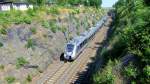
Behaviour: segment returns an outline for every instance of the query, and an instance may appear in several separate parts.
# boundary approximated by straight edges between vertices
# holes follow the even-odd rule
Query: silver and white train
[[[97,22],[97,24],[93,27],[92,27],[87,31],[86,31],[78,36],[73,38],[73,39],[66,44],[64,54],[64,59],[70,61],[71,61],[75,60],[78,56],[83,50],[86,46],[87,44],[94,36],[98,31],[104,24],[108,19],[108,16],[103,16],[99,22]]]

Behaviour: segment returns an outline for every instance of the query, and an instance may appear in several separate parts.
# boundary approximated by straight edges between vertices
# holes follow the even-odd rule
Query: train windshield
[[[67,44],[67,52],[72,52],[74,48],[74,45],[72,44]]]

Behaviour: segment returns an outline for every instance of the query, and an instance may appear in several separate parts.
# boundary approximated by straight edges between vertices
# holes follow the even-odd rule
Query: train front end
[[[71,43],[68,43],[66,46],[64,54],[64,59],[69,61],[73,61],[75,58],[75,45]]]

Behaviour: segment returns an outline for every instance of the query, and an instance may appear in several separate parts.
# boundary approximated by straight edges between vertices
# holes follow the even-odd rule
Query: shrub
[[[0,42],[0,47],[3,47],[3,43]]]
[[[32,40],[34,39],[29,39],[28,38],[27,43],[25,46],[28,48],[32,48],[33,49],[35,45],[34,41]]]
[[[9,76],[4,79],[6,80],[8,84],[11,84],[15,82],[16,78],[12,76]]]
[[[144,70],[144,74],[148,77],[150,77],[150,66],[146,65],[148,66],[144,67],[143,72]]]
[[[43,22],[42,20],[42,26],[45,28],[49,28],[50,27],[49,22],[44,20]]]
[[[4,70],[4,65],[1,65],[0,63],[0,70]]]
[[[24,23],[29,24],[31,24],[32,21],[31,17],[27,16],[26,15],[23,19]]]
[[[115,76],[112,71],[113,71],[113,69],[114,65],[112,61],[109,61],[109,62],[105,68],[101,71],[100,71],[93,75],[93,84],[114,84]]]
[[[32,78],[29,74],[26,79],[29,83],[30,82],[32,81]]]
[[[48,14],[59,14],[59,12],[57,7],[50,7],[47,11]]]
[[[31,28],[30,31],[34,34],[36,34],[37,30],[36,32],[36,28]]]
[[[131,78],[136,78],[137,74],[137,69],[132,65],[134,64],[131,64],[126,67],[125,68],[123,71],[123,72],[125,76],[125,77],[129,78],[133,77]]]
[[[55,33],[56,33],[58,27],[55,22],[51,21],[53,22],[50,22],[50,27],[52,32]]]
[[[63,27],[62,26],[61,30],[64,34],[67,30],[67,28]]]
[[[27,14],[33,17],[34,16],[36,16],[36,10],[32,9],[28,9],[27,12]]]
[[[26,64],[29,63],[25,58],[21,57],[19,57],[18,59],[17,57],[16,66],[18,68],[20,68]]]
[[[7,33],[7,32],[6,28],[0,28],[0,33],[4,35],[8,34]]]

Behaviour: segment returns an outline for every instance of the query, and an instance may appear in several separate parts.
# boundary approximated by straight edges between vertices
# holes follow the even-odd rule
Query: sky
[[[119,1],[117,0],[102,0],[102,7],[112,7],[113,5],[114,3],[115,5],[115,2]]]

